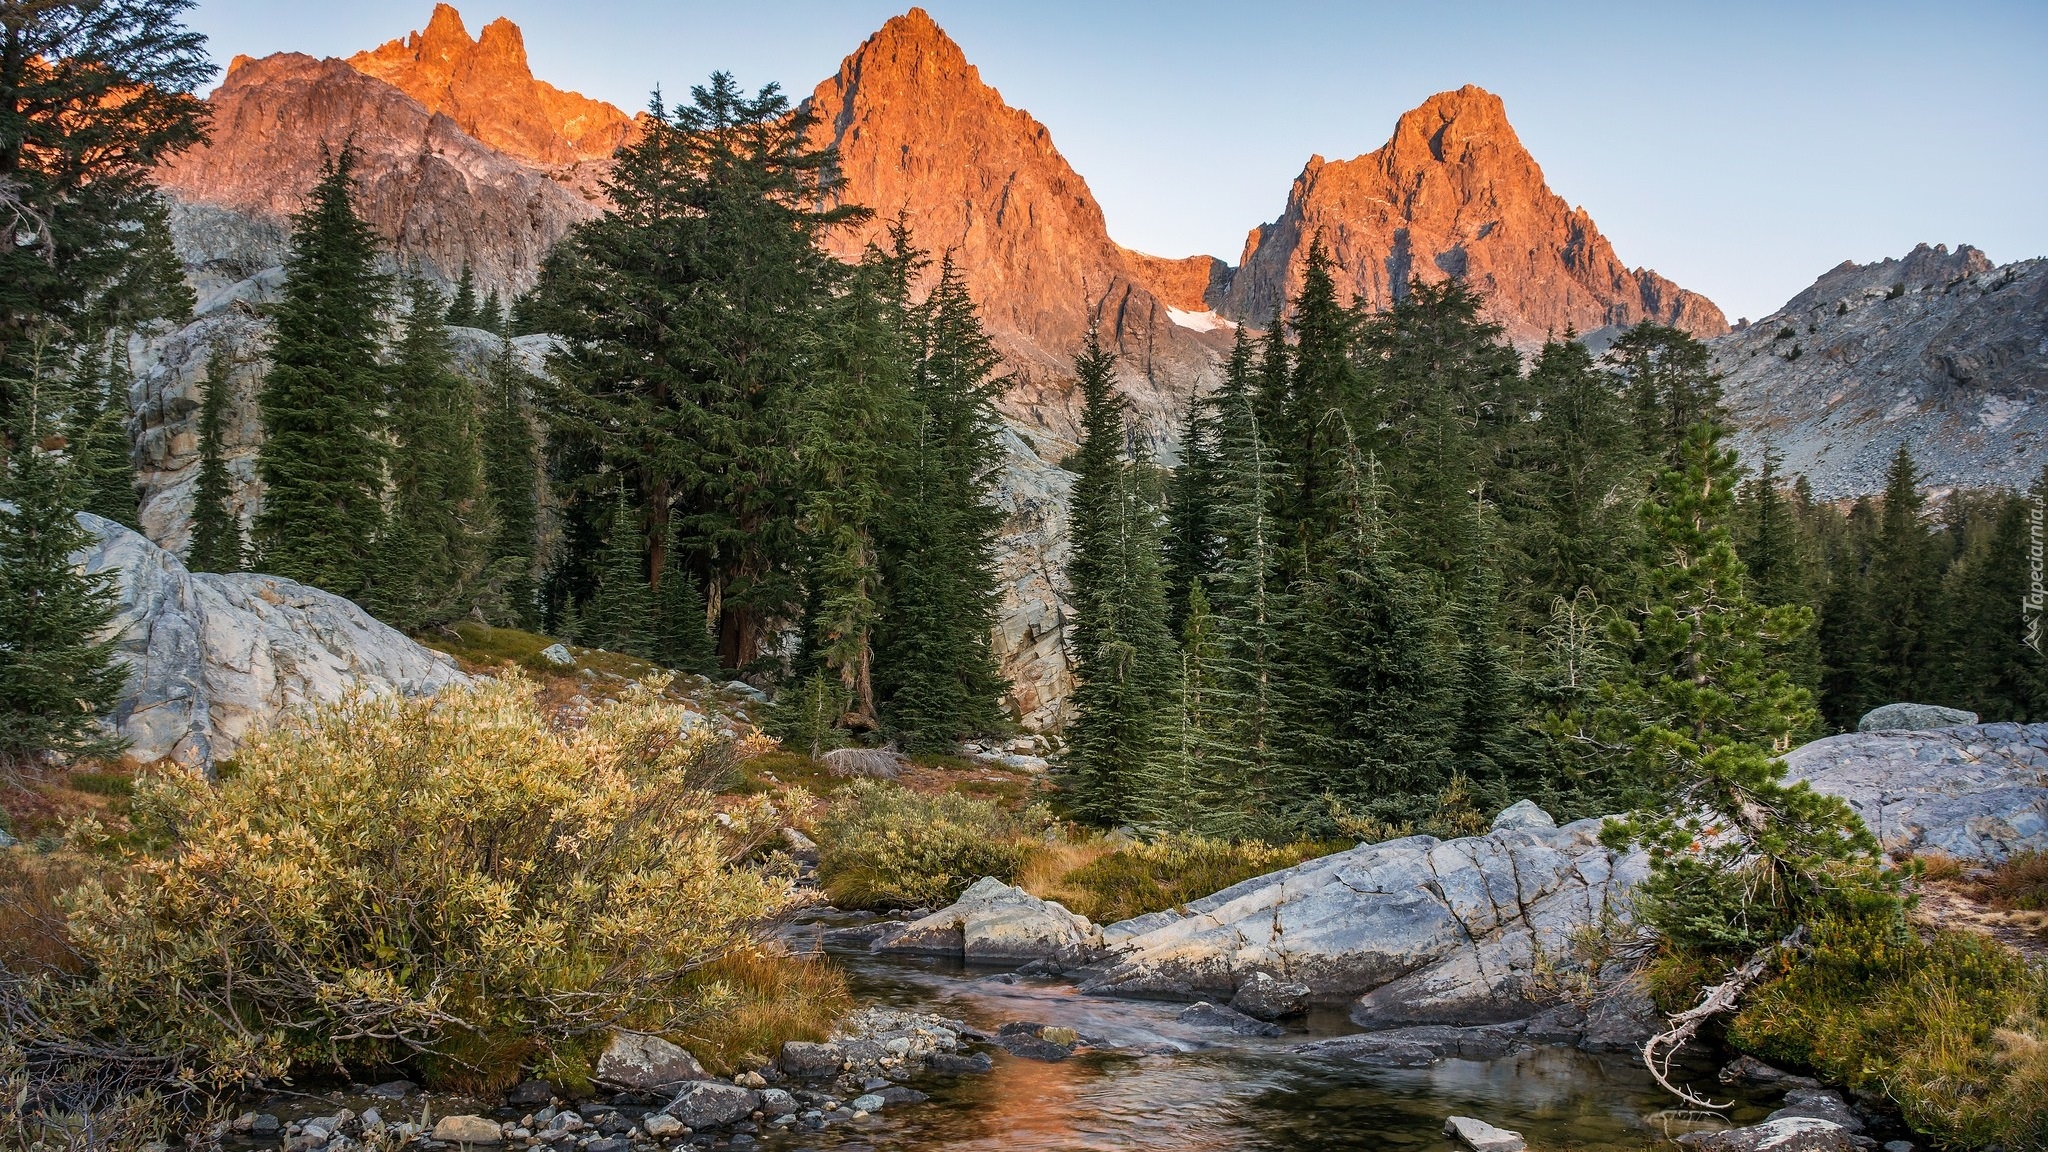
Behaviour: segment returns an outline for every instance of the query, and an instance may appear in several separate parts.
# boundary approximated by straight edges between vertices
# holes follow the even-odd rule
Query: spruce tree
[[[1652,874],[1641,888],[1648,921],[1676,945],[1711,950],[1750,949],[1776,940],[1841,885],[1841,864],[1869,865],[1877,844],[1840,799],[1784,783],[1785,764],[1777,758],[1810,723],[1810,699],[1771,658],[1771,651],[1811,624],[1811,611],[1799,606],[1767,608],[1752,600],[1731,533],[1737,477],[1735,454],[1720,448],[1720,430],[1701,420],[1677,448],[1676,463],[1659,477],[1643,513],[1651,555],[1643,611],[1631,615],[1625,635],[1633,647],[1634,671],[1615,686],[1616,737],[1659,801],[1610,831],[1611,842],[1642,842],[1651,850]]]
[[[1498,503],[1504,526],[1502,543],[1515,571],[1505,593],[1522,605],[1523,616],[1541,627],[1556,599],[1572,600],[1583,589],[1602,602],[1623,600],[1639,527],[1634,514],[1642,490],[1627,409],[1583,345],[1570,335],[1544,344],[1527,379],[1536,418],[1516,421],[1506,430],[1491,468],[1488,489]]]
[[[708,676],[719,671],[715,639],[709,631],[704,600],[696,577],[683,562],[678,525],[671,519],[668,555],[669,562],[654,593],[656,619],[653,658],[666,667]]]
[[[128,363],[125,340],[117,337],[107,339],[104,350],[91,345],[80,353],[74,390],[78,403],[70,435],[75,454],[72,461],[80,508],[134,529],[139,529],[138,480],[131,453],[132,441],[127,428],[128,394],[132,378]]]
[[[214,344],[206,365],[198,429],[199,466],[193,501],[191,542],[186,560],[187,567],[194,572],[237,572],[246,568],[246,553],[242,530],[233,501],[232,483],[222,454],[233,354],[225,344]]]
[[[386,453],[380,405],[384,397],[384,374],[378,362],[386,281],[376,272],[376,238],[352,207],[354,151],[346,146],[326,163],[306,209],[293,218],[293,233],[267,374],[260,398],[265,434],[256,469],[264,485],[263,507],[254,525],[261,569],[359,600],[368,598],[378,565],[378,542],[382,534]]]
[[[737,670],[772,656],[782,627],[804,608],[805,549],[798,525],[803,484],[796,445],[815,321],[841,274],[820,247],[827,229],[864,215],[861,209],[822,208],[830,188],[830,152],[811,147],[812,117],[771,86],[749,98],[722,72],[675,110],[655,98],[636,140],[619,152],[606,185],[608,211],[574,229],[548,257],[529,313],[565,338],[539,394],[556,459],[580,462],[587,470],[561,476],[565,504],[606,495],[597,468],[626,473],[638,497],[652,572],[664,571],[667,517],[683,517],[681,540],[707,563],[705,595],[718,608],[722,663]],[[579,536],[567,534],[565,567],[584,565]]]
[[[474,326],[487,331],[498,332],[505,327],[506,317],[499,293],[494,288],[476,309]]]
[[[1298,617],[1289,633],[1314,638],[1293,662],[1286,700],[1293,761],[1288,790],[1297,821],[1311,822],[1327,813],[1329,801],[1388,820],[1414,816],[1424,798],[1436,795],[1446,776],[1443,687],[1451,670],[1431,632],[1432,609],[1425,583],[1402,570],[1393,551],[1375,461],[1349,446],[1340,456],[1339,497],[1344,512],[1338,533],[1325,543],[1300,596]]]
[[[208,107],[195,91],[216,73],[201,36],[181,23],[191,0],[46,0],[7,5],[0,27],[0,178],[5,180],[6,227],[0,229],[0,462],[19,445],[13,438],[28,416],[14,411],[36,373],[48,370],[49,333],[131,328],[145,320],[189,311],[190,299],[174,262],[165,260],[164,204],[152,184],[156,166],[204,139]]]
[[[1683,331],[1646,320],[1627,330],[1609,349],[1604,358],[1620,382],[1630,408],[1640,452],[1660,468],[1676,462],[1679,452],[1689,443],[1692,429],[1701,421],[1720,423],[1722,416],[1720,376],[1712,371],[1707,346]]]
[[[465,259],[453,295],[448,303],[445,318],[446,325],[457,327],[478,327],[479,309],[472,267]]]
[[[1766,607],[1804,606],[1818,611],[1821,597],[1815,583],[1809,543],[1798,511],[1780,487],[1779,457],[1771,444],[1764,445],[1757,472],[1739,491],[1736,543],[1757,602]],[[1773,655],[1795,683],[1817,701],[1823,684],[1818,628],[1808,628]],[[1808,737],[1821,734],[1817,725],[1797,735]]]
[[[2029,628],[2041,615],[2019,607],[2030,601],[2032,573],[2027,559],[2036,538],[2032,509],[2048,501],[2048,467],[2028,495],[2007,494],[1979,515],[1981,522],[1944,578],[1942,618],[1932,701],[1976,710],[1986,722],[2037,723],[2048,719],[2048,662],[2029,639]]]
[[[1147,472],[1127,461],[1124,403],[1113,387],[1113,362],[1092,324],[1075,364],[1083,397],[1082,440],[1068,466],[1077,473],[1070,506],[1071,553],[1066,572],[1073,612],[1070,659],[1076,685],[1070,701],[1075,716],[1069,726],[1068,787],[1074,812],[1085,820],[1104,825],[1124,822],[1140,814],[1139,790],[1170,745],[1175,691],[1175,654],[1167,617],[1159,559],[1162,526]]]
[[[808,585],[814,601],[809,620],[812,649],[826,671],[838,679],[852,726],[863,731],[880,727],[874,678],[874,634],[880,617],[883,573],[880,539],[889,510],[889,496],[900,480],[900,445],[910,438],[906,355],[901,336],[900,302],[890,299],[890,260],[872,249],[821,317],[812,358],[812,379],[801,418],[799,452],[805,463],[807,489],[799,521],[811,556]]]
[[[1283,465],[1295,488],[1286,508],[1307,541],[1314,542],[1332,533],[1339,513],[1335,493],[1340,452],[1336,450],[1345,436],[1341,420],[1350,414],[1358,392],[1353,356],[1354,316],[1338,301],[1332,267],[1318,236],[1311,243],[1300,292],[1292,303],[1290,323],[1295,339],[1287,405],[1282,417],[1289,438],[1276,442],[1283,447]]]
[[[64,459],[66,413],[77,402],[45,333],[24,359],[28,371],[9,380],[15,449],[0,472],[0,777],[37,766],[50,754],[109,755],[120,745],[99,732],[97,721],[111,710],[126,679],[126,666],[115,659],[115,637],[101,635],[117,614],[116,584],[113,572],[83,573],[73,567],[70,554],[90,546],[94,537],[73,515],[82,494],[75,468]]]
[[[911,751],[942,751],[959,739],[997,727],[999,700],[1007,687],[997,668],[992,646],[999,596],[994,554],[1003,519],[994,492],[1002,451],[993,401],[1005,381],[997,375],[1000,360],[983,331],[975,305],[950,255],[941,259],[935,285],[922,303],[906,312],[904,335],[912,358],[909,385],[911,439],[904,449],[903,476],[883,527],[886,612],[876,639],[885,720]],[[899,253],[898,268],[910,267]]]
[[[638,514],[621,481],[615,491],[596,590],[581,610],[579,641],[587,646],[649,659],[654,658],[657,628],[653,598],[647,583]]]
[[[1168,521],[1164,567],[1171,628],[1178,634],[1185,626],[1194,584],[1216,564],[1212,501],[1216,486],[1213,457],[1215,417],[1210,402],[1192,392],[1187,401],[1179,445],[1179,460],[1168,483],[1166,497]],[[1240,327],[1230,371],[1242,372],[1250,357],[1248,338]]]
[[[1201,591],[1214,619],[1201,630],[1205,651],[1193,654],[1205,704],[1218,720],[1195,728],[1204,743],[1200,830],[1213,835],[1244,837],[1274,833],[1285,821],[1280,768],[1285,761],[1282,699],[1289,671],[1282,641],[1292,618],[1292,603],[1282,570],[1289,542],[1279,510],[1290,486],[1260,418],[1261,404],[1248,342],[1241,336],[1214,402],[1216,424],[1210,520],[1216,557],[1212,567],[1190,590]]]
[[[454,354],[444,322],[446,307],[435,288],[415,277],[407,284],[410,306],[388,375],[388,410],[395,449],[391,457],[392,502],[389,532],[373,602],[387,622],[408,631],[463,616],[478,603],[490,540],[495,532],[478,432],[479,400],[476,385],[454,369]]]
[[[1939,587],[1939,565],[1931,533],[1925,519],[1925,501],[1919,490],[1920,475],[1909,451],[1902,443],[1894,456],[1887,477],[1869,560],[1868,576],[1874,629],[1865,667],[1866,694],[1883,702],[1919,700],[1925,688],[1935,632],[1934,614]]]
[[[1501,588],[1495,530],[1489,522],[1489,511],[1483,506],[1472,509],[1474,547],[1466,559],[1449,607],[1450,622],[1458,650],[1447,694],[1449,707],[1443,723],[1450,733],[1448,749],[1453,769],[1505,805],[1528,794],[1537,783],[1532,777],[1530,733],[1524,722],[1523,688],[1510,651],[1502,639]]]
[[[527,399],[530,377],[519,365],[512,341],[501,336],[485,382],[480,436],[483,453],[483,475],[496,530],[488,545],[489,581],[502,590],[503,622],[532,631],[541,625],[538,577],[540,465],[538,444]]]
[[[1214,636],[1215,620],[1199,580],[1190,586],[1179,648],[1178,693],[1173,718],[1175,722],[1169,748],[1155,760],[1149,777],[1141,782],[1136,809],[1144,824],[1180,833],[1203,833],[1215,829],[1225,811],[1218,800],[1232,799],[1221,761],[1231,749],[1229,700],[1219,686],[1219,653]]]

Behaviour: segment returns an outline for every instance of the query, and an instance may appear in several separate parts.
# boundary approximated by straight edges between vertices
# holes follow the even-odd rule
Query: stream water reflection
[[[1400,1149],[1449,1150],[1441,1131],[1445,1116],[1466,1113],[1523,1133],[1537,1149],[1599,1151],[1658,1147],[1684,1128],[1665,1096],[1632,1059],[1551,1047],[1490,1061],[1451,1060],[1422,1070],[1373,1068],[1307,1055],[1297,1049],[1306,1040],[1353,1030],[1340,1013],[1318,1014],[1279,1039],[1224,1037],[1178,1024],[1181,1005],[1084,997],[1060,981],[1022,980],[1012,984],[941,961],[889,959],[837,951],[861,1001],[939,1013],[991,1029],[1013,1019],[1067,1026],[1116,1050],[1085,1053],[1058,1064],[997,1055],[994,1073],[918,1084],[934,1098],[924,1105],[890,1109],[885,1118],[791,1139],[791,1148],[1024,1152],[1040,1150],[1217,1149]],[[1729,1117],[1739,1124],[1761,1120],[1766,1108],[1746,1101]]]

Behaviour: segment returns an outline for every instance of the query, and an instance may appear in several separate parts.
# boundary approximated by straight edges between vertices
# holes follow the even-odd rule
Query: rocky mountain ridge
[[[1235,321],[1264,325],[1299,291],[1311,243],[1319,237],[1335,266],[1341,294],[1377,310],[1394,302],[1414,277],[1430,281],[1462,276],[1487,295],[1492,316],[1519,346],[1539,345],[1547,335],[1626,327],[1647,318],[1706,338],[1727,331],[1726,318],[1712,302],[1646,269],[1626,267],[1583,208],[1574,208],[1550,190],[1537,163],[1518,140],[1499,97],[1472,84],[1433,96],[1400,118],[1386,146],[1347,162],[1311,157],[1291,189],[1281,217],[1250,232],[1238,267],[1212,301]]]
[[[1997,266],[1976,248],[1920,245],[1904,257],[1861,265],[1845,261],[1768,317],[1711,342],[1713,360],[1738,429],[1734,442],[1746,460],[1756,460],[1767,445],[1784,457],[1783,473],[1805,475],[1818,497],[1833,501],[1881,491],[1887,466],[1899,446],[1909,446],[1930,488],[2028,488],[2048,461],[2048,303],[2048,258]]]

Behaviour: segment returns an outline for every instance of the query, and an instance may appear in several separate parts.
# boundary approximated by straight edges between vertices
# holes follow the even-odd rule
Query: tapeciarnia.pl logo
[[[2048,493],[2037,491],[2029,500],[2029,561],[2030,575],[2028,591],[2022,603],[2026,643],[2037,655],[2041,653],[2041,638],[2044,603],[2048,603],[2048,588],[2044,588],[2044,498],[2048,498]]]

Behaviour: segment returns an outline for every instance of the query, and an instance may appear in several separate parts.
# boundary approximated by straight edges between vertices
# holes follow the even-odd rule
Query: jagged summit
[[[959,45],[921,8],[889,20],[845,59],[836,74],[817,86],[810,98],[821,139],[839,148],[842,201],[869,206],[877,215],[865,228],[834,238],[840,254],[852,256],[903,213],[920,245],[936,253],[951,250],[983,312],[990,335],[1019,379],[1002,404],[1022,425],[1069,436],[1076,415],[1067,386],[1072,357],[1092,317],[1100,317],[1105,335],[1120,353],[1125,386],[1149,426],[1162,431],[1176,419],[1188,382],[1213,370],[1221,338],[1174,322],[1172,310],[1129,256],[1109,238],[1103,213],[1082,177],[1061,157],[1047,128],[987,85]]]
[[[488,23],[472,41],[457,10],[447,3],[437,4],[425,29],[347,58],[350,67],[399,88],[431,111],[446,114],[469,135],[487,145],[533,163],[550,166],[605,159],[630,135],[634,121],[610,104],[556,88],[532,76],[520,28],[503,16]]]
[[[1391,303],[1412,279],[1463,276],[1489,295],[1492,313],[1518,343],[1533,343],[1570,327],[1584,333],[1652,318],[1706,337],[1726,331],[1725,317],[1711,302],[1647,270],[1624,266],[1585,210],[1572,207],[1548,188],[1539,166],[1520,141],[1498,96],[1472,84],[1431,97],[1400,117],[1386,146],[1349,161],[1312,156],[1295,181],[1280,219],[1252,230],[1225,300],[1226,314],[1262,325],[1298,290],[1310,242],[1319,234],[1337,266],[1341,290],[1375,308]]]

